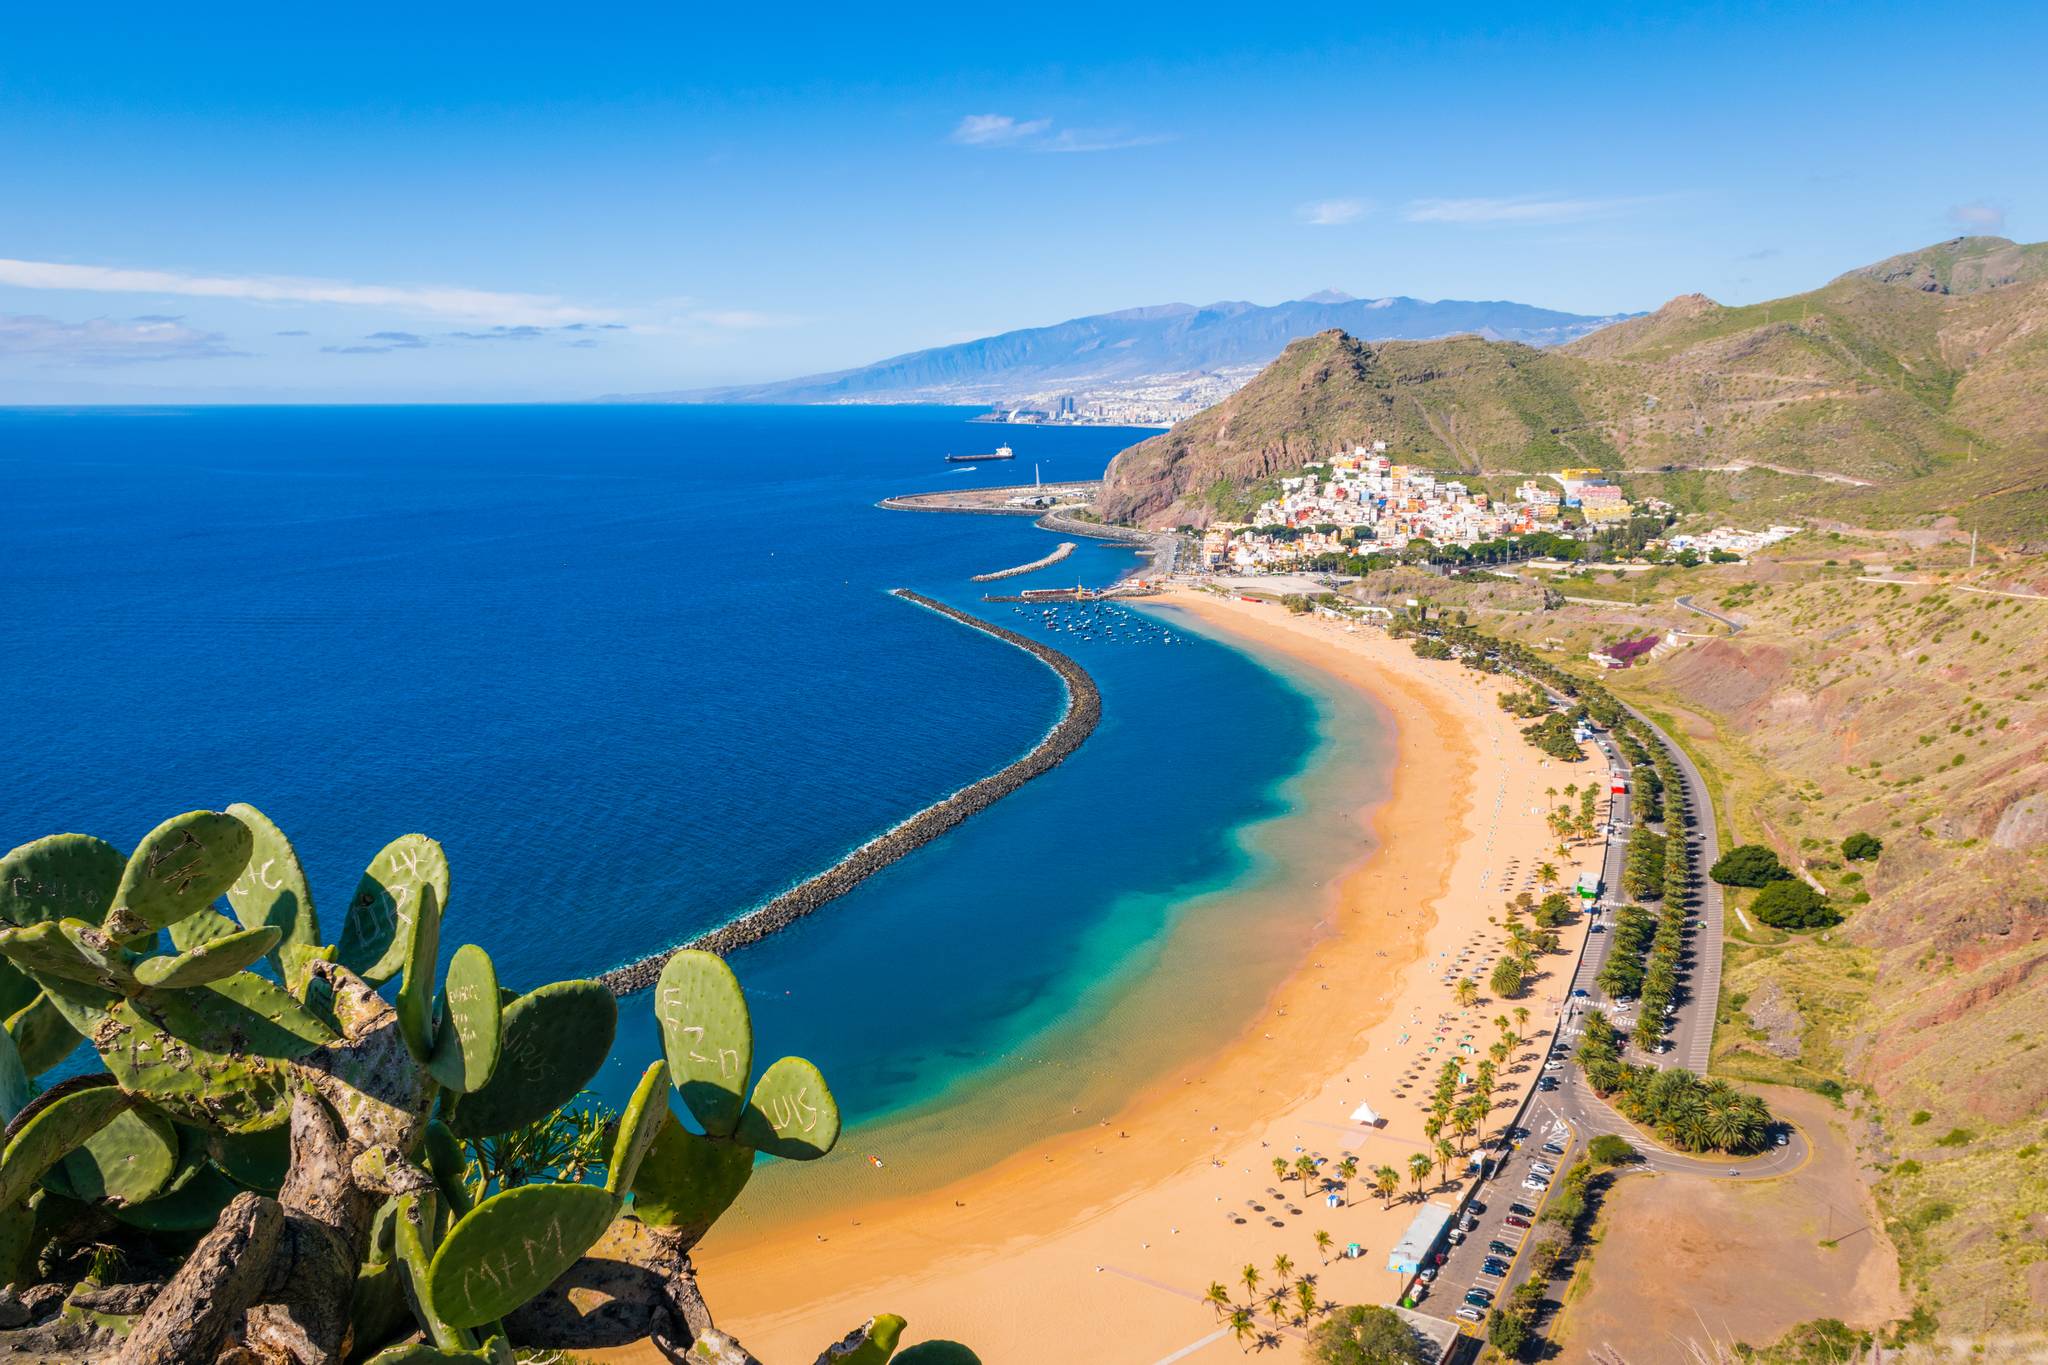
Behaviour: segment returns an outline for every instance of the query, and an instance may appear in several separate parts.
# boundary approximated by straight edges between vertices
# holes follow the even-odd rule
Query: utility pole
[[[1968,567],[1973,570],[1975,565],[1977,555],[1978,531],[1973,529],[1972,533],[1970,554]]]

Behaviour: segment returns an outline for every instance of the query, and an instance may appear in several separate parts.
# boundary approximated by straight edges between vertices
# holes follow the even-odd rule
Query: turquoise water
[[[1057,678],[1022,652],[886,595],[902,584],[1025,629],[967,577],[1045,555],[1056,541],[1026,520],[882,512],[873,502],[902,490],[1094,475],[1137,432],[971,426],[956,409],[482,408],[0,411],[0,485],[10,551],[0,591],[14,662],[0,677],[0,731],[16,758],[0,841],[81,829],[127,845],[167,813],[247,799],[293,834],[331,927],[367,856],[395,834],[420,829],[445,843],[455,871],[447,940],[483,943],[511,986],[595,973],[728,919],[1033,745],[1060,710]],[[1282,864],[1299,877],[1358,852],[1325,838],[1288,848],[1284,814],[1325,771],[1368,786],[1372,755],[1327,752],[1336,698],[1172,622],[1166,630],[1049,638],[1088,666],[1104,692],[1103,724],[1069,763],[736,961],[755,1006],[760,1055],[799,1050],[821,1064],[850,1115],[871,1130],[934,1122],[1029,1075],[1123,1083],[1160,1060],[1156,1037],[1120,1013],[1166,965],[1177,924],[1241,916],[1252,967],[1313,930],[1313,899],[1280,895]],[[627,1002],[604,1092],[616,1100],[657,1050],[645,996]],[[1001,586],[1108,581],[1132,565],[1129,551],[1091,541],[1060,565]],[[1003,441],[1020,459],[960,474],[940,458]],[[1243,1008],[1245,986],[1211,983],[1211,1013]],[[1228,1020],[1175,1032],[1182,1049]]]

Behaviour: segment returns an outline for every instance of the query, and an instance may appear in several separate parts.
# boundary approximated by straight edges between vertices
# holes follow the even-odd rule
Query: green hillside
[[[1850,272],[1808,294],[1731,308],[1694,294],[1551,351],[1469,337],[1368,346],[1336,331],[1302,339],[1232,399],[1119,456],[1107,476],[1102,510],[1114,519],[1162,524],[1205,520],[1240,506],[1252,487],[1348,442],[1384,440],[1401,459],[1484,476],[1592,464],[1645,475],[1645,488],[1704,511],[1734,500],[1901,521],[1939,513],[1952,495],[1996,535],[2023,535],[2042,504],[2048,439],[2048,245],[2019,246],[1999,238],[1962,238]]]

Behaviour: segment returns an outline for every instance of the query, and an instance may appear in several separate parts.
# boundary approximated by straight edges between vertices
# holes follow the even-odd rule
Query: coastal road
[[[1710,618],[1729,627],[1731,634],[1739,633],[1746,628],[1734,619],[1718,612],[1696,605],[1690,595],[1680,595],[1675,600],[1677,604],[1687,610]]]
[[[1704,1076],[1711,1060],[1722,968],[1724,924],[1724,899],[1721,887],[1705,874],[1719,855],[1718,824],[1711,796],[1703,776],[1681,746],[1636,707],[1626,708],[1670,754],[1684,786],[1692,814],[1692,826],[1684,832],[1692,854],[1695,929],[1686,936],[1691,961],[1683,979],[1671,1028],[1667,1036],[1670,1050],[1658,1064],[1679,1065]]]

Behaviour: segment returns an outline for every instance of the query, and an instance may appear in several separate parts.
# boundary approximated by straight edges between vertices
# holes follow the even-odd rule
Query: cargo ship
[[[960,463],[977,463],[991,461],[1007,461],[1015,458],[1013,450],[1006,445],[998,447],[994,453],[977,455],[949,455],[945,457],[947,462]]]

